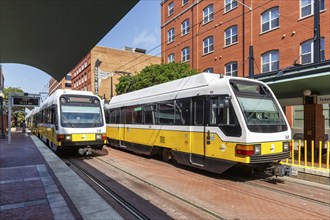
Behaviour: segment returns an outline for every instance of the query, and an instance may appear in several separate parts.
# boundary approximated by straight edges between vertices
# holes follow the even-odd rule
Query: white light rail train
[[[291,167],[280,164],[280,161],[290,157],[291,149],[290,145],[291,135],[291,130],[279,104],[270,88],[265,84],[259,81],[243,78],[223,76],[219,74],[201,73],[200,74],[113,97],[109,104],[105,104],[105,110],[107,126],[107,137],[110,145],[145,155],[161,154],[164,161],[174,160],[178,163],[217,173],[222,173],[232,167],[237,166],[243,166],[253,170],[257,169],[276,176],[289,176],[293,173]]]
[[[101,150],[106,142],[106,127],[102,102],[99,97],[95,96],[92,92],[68,90],[57,90],[43,102],[41,106],[32,110],[26,117],[27,124],[31,131],[34,133],[54,151],[56,152],[60,152],[65,149],[76,150],[82,155],[88,155],[92,154],[91,149],[97,149]]]

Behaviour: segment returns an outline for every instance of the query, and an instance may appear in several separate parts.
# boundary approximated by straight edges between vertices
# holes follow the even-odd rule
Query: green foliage
[[[150,65],[144,68],[141,72],[136,75],[132,76],[123,76],[119,78],[119,82],[116,86],[116,94],[121,94],[125,93],[129,91],[133,91],[145,88],[167,82],[193,75],[198,74],[197,70],[191,69],[188,64],[176,63],[171,63],[167,64],[156,64]]]
[[[4,101],[7,105],[8,107],[8,103],[9,93],[24,93],[24,91],[19,88],[11,87],[6,87],[8,88],[4,88],[3,91],[5,95]],[[12,115],[12,125],[13,127],[18,126],[20,126],[20,124],[24,119],[25,121],[25,114],[21,112],[16,113],[18,114]],[[14,106],[16,107],[12,107],[12,112],[20,111],[24,111],[25,108],[23,107],[18,107]],[[7,113],[8,111],[8,110],[6,111]],[[6,108],[4,109],[6,110]]]
[[[7,103],[8,99],[8,97],[9,95],[7,94],[12,93],[24,93],[23,90],[22,90],[19,88],[11,87],[7,87],[9,88],[4,88],[3,91],[5,95],[5,98],[4,98]]]

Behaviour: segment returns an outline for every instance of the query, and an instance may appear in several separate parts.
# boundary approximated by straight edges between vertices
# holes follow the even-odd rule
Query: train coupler
[[[272,166],[265,170],[265,173],[270,175],[278,177],[297,175],[296,173],[297,171],[295,170],[290,166],[278,164],[274,165],[272,165]]]
[[[78,149],[78,151],[79,155],[84,156],[84,155],[87,156],[92,155],[92,150],[90,146],[85,147],[87,148],[82,148]]]

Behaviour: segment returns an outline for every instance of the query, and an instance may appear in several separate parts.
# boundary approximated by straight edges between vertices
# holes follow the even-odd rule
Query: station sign
[[[317,104],[330,104],[330,95],[323,95],[321,96],[317,96]]]
[[[16,96],[12,97],[12,106],[16,106],[31,107],[36,107],[40,106],[40,97],[36,97],[22,96]]]

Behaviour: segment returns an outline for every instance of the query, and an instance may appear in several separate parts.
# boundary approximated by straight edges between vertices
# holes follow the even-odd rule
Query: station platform
[[[66,219],[124,219],[107,203],[86,183],[44,144],[35,136],[20,132],[12,132],[11,144],[8,144],[8,139],[0,139],[0,219],[57,219],[61,220]]]

